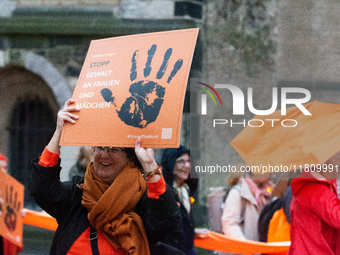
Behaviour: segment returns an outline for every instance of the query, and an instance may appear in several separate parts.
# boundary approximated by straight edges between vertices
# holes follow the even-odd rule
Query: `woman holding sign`
[[[93,161],[88,165],[84,178],[76,176],[69,182],[59,182],[60,166],[60,148],[59,143],[63,126],[65,122],[75,123],[78,118],[74,113],[80,110],[76,107],[70,105],[75,102],[70,99],[65,104],[63,109],[58,112],[56,131],[39,159],[32,161],[33,170],[30,181],[29,188],[36,201],[44,210],[57,219],[59,225],[52,243],[50,254],[138,254],[142,255],[153,254],[181,254],[172,248],[161,243],[172,230],[176,228],[180,219],[180,213],[176,202],[169,187],[167,186],[154,158],[153,150],[141,148],[141,139],[136,140],[135,148],[99,147],[93,147]]]

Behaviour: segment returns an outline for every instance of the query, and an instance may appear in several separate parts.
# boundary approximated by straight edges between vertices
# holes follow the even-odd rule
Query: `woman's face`
[[[254,178],[252,179],[255,184],[260,188],[262,188],[270,182],[271,178]]]
[[[174,171],[174,180],[177,184],[178,186],[186,180],[187,180],[190,173],[191,166],[189,154],[183,154],[182,156],[176,159],[176,161]]]
[[[103,150],[102,147],[95,147],[93,154],[94,159],[93,161],[94,167],[94,171],[98,177],[108,184],[111,185],[120,173],[128,161],[127,155],[123,148],[114,148],[108,149],[111,147],[106,147]]]

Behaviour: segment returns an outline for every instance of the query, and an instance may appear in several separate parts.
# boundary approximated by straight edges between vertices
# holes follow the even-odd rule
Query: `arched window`
[[[37,209],[39,208],[34,202],[33,198],[29,195],[28,186],[28,182],[31,172],[31,160],[38,157],[51,138],[55,129],[55,115],[47,102],[37,98],[26,98],[18,100],[11,115],[10,125],[9,129],[10,133],[9,150],[10,156],[9,158],[10,162],[9,167],[10,165],[9,173],[25,186],[25,207],[31,209]]]

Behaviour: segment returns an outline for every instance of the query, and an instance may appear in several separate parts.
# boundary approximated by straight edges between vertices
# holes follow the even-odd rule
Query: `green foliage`
[[[270,27],[267,25],[255,31],[254,35],[248,34],[244,34],[241,37],[240,43],[242,51],[243,60],[246,65],[247,74],[252,77],[252,66],[257,63],[264,65],[270,64],[271,60],[271,54],[275,52],[274,42],[269,38]]]
[[[232,1],[216,2],[217,16],[212,24],[208,25],[206,41],[207,47],[212,46],[220,50],[224,56],[227,55],[234,60],[236,56],[241,63],[241,67],[243,63],[246,74],[251,77],[256,74],[257,70],[264,68],[269,68],[274,62],[273,55],[276,51],[275,44],[271,37],[272,33],[271,29],[271,25],[276,25],[270,23],[271,18],[266,13],[266,3],[270,2],[267,0],[258,0],[236,1]]]
[[[207,41],[208,46],[213,45],[220,47],[220,48],[225,47],[226,44],[233,47],[245,66],[247,76],[253,76],[256,69],[256,65],[268,66],[273,62],[272,58],[272,54],[275,53],[275,48],[273,40],[270,37],[270,26],[266,25],[260,28],[256,29],[250,33],[237,29],[236,27],[228,23],[221,26],[217,26],[210,31]]]

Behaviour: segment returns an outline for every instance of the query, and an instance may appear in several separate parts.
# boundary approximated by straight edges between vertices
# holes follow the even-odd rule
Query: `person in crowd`
[[[79,117],[75,114],[81,110],[75,106],[75,100],[69,99],[58,113],[56,130],[50,141],[39,158],[32,160],[32,173],[29,183],[29,189],[37,204],[48,213],[57,219],[58,227],[52,242],[50,253],[59,255],[68,254],[134,254],[138,255],[159,254],[181,254],[173,248],[161,242],[165,240],[170,232],[178,226],[180,218],[180,211],[170,189],[166,184],[158,166],[154,159],[153,150],[149,148],[145,149],[141,147],[141,138],[136,139],[135,148],[106,147],[98,146],[93,147],[93,161],[88,165],[84,178],[76,175],[71,181],[60,182],[59,177],[61,169],[60,164],[60,141],[62,129],[65,122],[75,123]]]
[[[180,227],[171,233],[166,243],[177,248],[186,254],[191,255],[197,254],[193,244],[195,228],[194,220],[193,219],[190,198],[197,189],[198,179],[190,179],[189,176],[191,167],[190,156],[190,152],[185,146],[181,146],[178,148],[171,148],[165,149],[161,159],[161,164],[162,170],[165,180],[171,187],[181,212],[181,216]]]
[[[222,230],[224,234],[240,239],[257,241],[259,240],[258,233],[258,222],[259,216],[264,206],[270,202],[273,185],[270,181],[272,176],[269,174],[253,175],[248,173],[240,178],[230,190],[226,199],[221,220],[222,224]]]
[[[290,241],[290,205],[292,198],[291,186],[290,185],[293,179],[301,173],[292,171],[291,172],[281,173],[279,177],[276,179],[276,183],[275,188],[272,193],[272,201],[265,206],[261,212],[258,222],[259,241],[264,242],[275,242]]]
[[[1,170],[6,173],[8,173],[8,165],[7,158],[2,154],[0,154],[0,170]]]
[[[11,242],[7,239],[0,236],[0,255],[17,255],[23,249]],[[2,154],[0,154],[0,171],[4,171],[2,172],[8,173],[8,162],[6,157]]]
[[[91,147],[80,146],[78,153],[77,161],[71,168],[69,172],[69,179],[71,180],[73,176],[78,175],[82,177],[84,177],[87,166],[92,160],[92,151]]]
[[[317,171],[316,169],[306,168],[299,177],[294,179],[291,183],[291,188],[293,196],[290,206],[291,218],[290,232],[291,238],[291,245],[287,255],[308,254],[326,254],[324,255],[340,254],[340,204],[337,192],[336,180],[339,174],[338,169],[340,162],[340,152],[338,152],[323,164],[328,167],[327,171]]]

